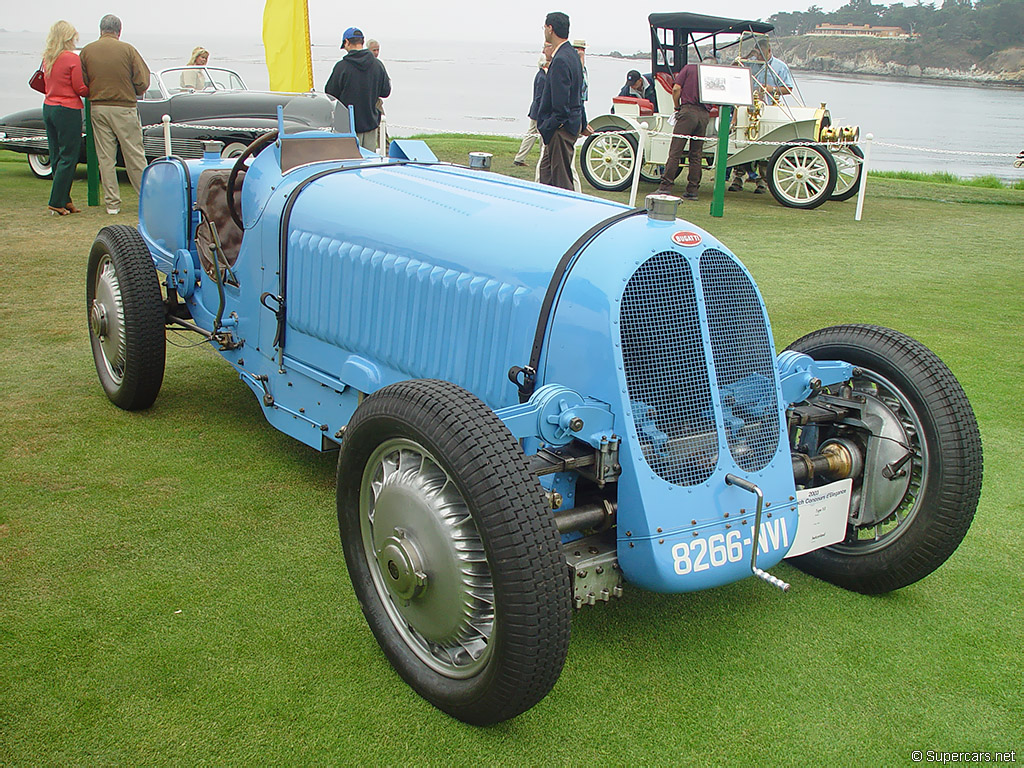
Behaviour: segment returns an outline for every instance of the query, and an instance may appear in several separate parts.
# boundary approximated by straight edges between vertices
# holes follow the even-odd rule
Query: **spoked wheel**
[[[773,195],[782,206],[804,209],[816,208],[829,199],[835,189],[837,177],[836,163],[828,150],[799,142],[781,146],[776,150],[769,161],[768,184]]]
[[[138,232],[132,227],[117,225],[106,227],[99,232],[90,251],[87,278],[87,307],[91,348],[99,379],[109,399],[124,410],[142,410],[153,404],[161,387],[165,363],[165,312],[157,275],[147,247]]]
[[[36,178],[45,179],[51,178],[53,171],[49,154],[28,154],[27,159],[31,171]]]
[[[863,167],[862,162],[864,155],[862,150],[856,145],[849,144],[841,146],[831,152],[837,167],[837,180],[835,190],[829,199],[835,201],[844,201],[857,194],[860,187]]]
[[[585,140],[582,150],[582,172],[587,181],[595,188],[606,191],[621,191],[628,188],[631,184],[636,160],[638,141],[635,135],[616,133],[620,128],[608,126],[597,130]]]
[[[664,172],[665,164],[657,164],[649,162],[644,162],[641,167],[640,172],[641,180],[651,183],[660,183]]]
[[[971,524],[980,495],[983,463],[980,437],[973,411],[958,381],[940,359],[922,344],[896,331],[873,326],[838,326],[813,332],[788,347],[820,360],[842,360],[854,365],[853,395],[864,404],[859,422],[823,426],[811,440],[819,446],[831,438],[856,442],[864,458],[862,474],[855,478],[846,539],[838,544],[791,559],[793,564],[813,575],[860,593],[883,593],[911,584],[932,572],[956,550]]]
[[[425,699],[456,718],[474,724],[489,724],[511,718],[538,703],[554,685],[564,662],[569,636],[571,591],[554,520],[517,442],[494,413],[474,396],[449,382],[413,380],[386,387],[364,400],[347,426],[338,463],[338,519],[348,571],[370,628],[395,669]]]

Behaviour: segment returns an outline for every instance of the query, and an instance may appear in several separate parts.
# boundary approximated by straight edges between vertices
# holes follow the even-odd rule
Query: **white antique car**
[[[674,76],[690,59],[697,60],[701,52],[711,51],[723,59],[741,59],[748,40],[774,30],[771,24],[686,13],[656,13],[649,16],[652,44],[652,74],[655,102],[637,98],[614,98],[611,112],[588,120],[595,132],[582,144],[581,173],[593,187],[611,192],[626,189],[632,181],[641,129],[646,132],[640,178],[652,182],[659,182],[671,142],[673,107],[671,94]],[[768,161],[767,183],[774,197],[785,207],[814,208],[829,200],[846,200],[859,190],[862,152],[856,145],[858,129],[833,127],[827,105],[803,106],[797,92],[779,100],[759,93],[752,107],[738,107],[729,130],[728,167],[759,161]],[[719,119],[710,120],[703,154],[709,167],[713,165]],[[816,146],[811,142],[828,142],[828,147]],[[756,142],[785,142],[780,145]]]

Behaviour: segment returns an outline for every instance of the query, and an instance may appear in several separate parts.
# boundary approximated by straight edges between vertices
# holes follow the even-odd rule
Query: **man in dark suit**
[[[537,120],[538,130],[546,146],[540,169],[540,183],[573,190],[572,162],[574,145],[583,127],[582,87],[583,83],[582,65],[575,49],[567,43],[569,32],[569,17],[563,12],[552,12],[546,16],[544,29],[545,39],[554,49],[541,97]]]

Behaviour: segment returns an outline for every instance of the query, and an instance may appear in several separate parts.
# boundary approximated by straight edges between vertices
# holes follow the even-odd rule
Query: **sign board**
[[[786,556],[791,557],[803,554],[841,541],[845,538],[851,498],[852,479],[847,478],[820,487],[797,490],[798,512],[798,527],[794,541]]]
[[[699,96],[701,103],[715,105],[751,106],[753,102],[752,84],[750,70],[746,67],[711,65],[698,64]]]

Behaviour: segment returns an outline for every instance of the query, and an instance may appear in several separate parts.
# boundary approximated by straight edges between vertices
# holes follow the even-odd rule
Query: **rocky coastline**
[[[779,39],[775,52],[793,68],[826,73],[841,73],[883,76],[905,79],[933,79],[1010,86],[1024,86],[1024,48],[1012,48],[997,52],[978,60],[963,49],[952,46],[938,46],[916,41],[902,41],[842,39],[801,36]]]
[[[922,79],[952,81],[1013,87],[1024,87],[1024,47],[1008,48],[980,59],[971,55],[966,46],[955,46],[917,40],[887,40],[856,38],[831,38],[805,35],[779,38],[774,45],[775,53],[793,69],[825,73],[867,75],[906,80]],[[634,60],[649,60],[650,54],[645,52],[629,55],[612,52],[612,56]]]

